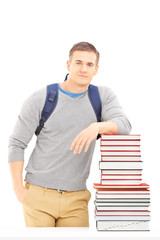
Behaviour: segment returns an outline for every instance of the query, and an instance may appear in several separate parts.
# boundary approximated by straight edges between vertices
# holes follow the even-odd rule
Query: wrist
[[[18,185],[20,186],[14,186],[13,188],[15,193],[21,192],[24,188],[24,186],[22,185]]]
[[[116,134],[118,131],[118,127],[116,123],[110,120],[103,122],[98,122],[97,121],[96,126],[98,130],[98,133],[101,134]]]
[[[99,122],[94,122],[93,124],[92,122],[90,126],[94,127],[97,131],[99,134],[100,128],[99,130],[100,127]]]

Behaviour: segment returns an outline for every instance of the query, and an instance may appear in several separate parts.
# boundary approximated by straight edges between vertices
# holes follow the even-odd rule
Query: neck
[[[68,79],[62,83],[60,83],[61,88],[66,91],[73,93],[78,93],[85,92],[88,88],[89,85],[84,86],[78,85],[77,84],[70,81],[70,79]]]

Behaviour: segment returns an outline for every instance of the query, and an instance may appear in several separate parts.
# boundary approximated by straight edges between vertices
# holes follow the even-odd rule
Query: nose
[[[87,70],[87,66],[84,64],[82,65],[80,70],[83,72],[86,72]]]

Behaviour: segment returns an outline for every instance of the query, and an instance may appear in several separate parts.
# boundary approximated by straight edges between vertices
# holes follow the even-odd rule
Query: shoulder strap
[[[90,101],[95,112],[97,118],[97,122],[100,122],[101,120],[101,115],[102,105],[99,92],[98,89],[98,87],[91,84],[90,84],[88,89],[88,93]],[[102,135],[98,134],[97,138],[98,140],[101,136]]]
[[[35,132],[36,136],[38,136],[44,125],[44,124],[48,119],[51,115],[55,108],[57,104],[58,98],[58,85],[56,82],[55,84],[51,84],[47,86],[47,93],[45,103],[41,114],[41,118],[38,126]],[[100,97],[98,89],[98,87],[91,84],[90,84],[88,89],[88,93],[90,101],[95,113],[97,118],[97,122],[100,122],[101,120],[101,112],[102,106]],[[100,137],[100,134],[98,134],[97,139],[101,138]],[[67,79],[67,75],[66,77],[65,81]]]
[[[36,130],[35,132],[36,136],[38,136],[44,125],[44,124],[48,119],[51,115],[55,108],[57,104],[58,98],[58,85],[56,82],[55,84],[51,84],[47,86],[47,91],[45,103],[41,114],[41,118],[39,124],[39,125]]]

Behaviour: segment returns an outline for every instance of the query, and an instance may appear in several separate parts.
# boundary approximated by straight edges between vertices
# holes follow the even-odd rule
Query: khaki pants
[[[25,181],[25,188],[29,189],[23,201],[23,208],[24,216],[26,227],[89,227],[88,203],[91,197],[91,193],[87,189],[82,191],[68,191],[60,192],[57,190],[40,187],[30,184]]]

